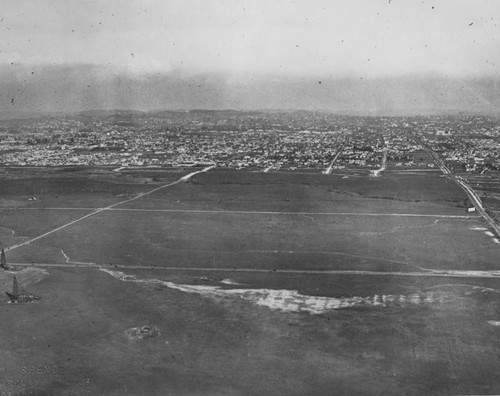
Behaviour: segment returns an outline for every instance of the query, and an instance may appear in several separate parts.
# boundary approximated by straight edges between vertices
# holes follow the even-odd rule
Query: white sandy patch
[[[493,326],[498,326],[496,327],[500,326],[500,321],[488,321],[487,323]]]
[[[200,173],[204,173],[216,167],[214,165],[205,168],[201,170],[190,173],[182,177],[181,178],[180,180],[184,181],[188,181],[194,176]]]
[[[500,244],[500,240],[496,238],[494,238],[492,239],[494,243]]]
[[[486,278],[493,277],[491,278],[500,277],[500,270],[487,271],[471,270],[428,270],[431,272],[438,274],[444,274],[452,276],[464,276],[477,277]]]
[[[70,261],[69,255],[68,257],[62,249],[60,249],[60,251],[64,257],[65,261],[68,262]]]
[[[478,290],[483,293],[487,293],[487,292],[491,293],[495,293],[500,294],[500,290],[498,289],[491,288],[479,286],[475,286],[474,285],[473,290],[477,291]]]
[[[481,231],[485,231],[488,229],[484,227],[479,227],[478,226],[469,228],[471,230]]]
[[[494,235],[493,233],[489,231],[485,231],[485,234],[491,237],[495,236]]]
[[[15,231],[13,229],[4,227],[0,227],[0,234],[6,236],[13,236],[15,235]]]
[[[244,299],[258,305],[285,312],[307,312],[313,314],[320,314],[331,310],[361,306],[376,306],[383,307],[415,304],[419,305],[424,303],[429,304],[445,302],[444,293],[436,292],[417,293],[409,295],[379,295],[364,297],[356,296],[340,298],[304,295],[295,290],[279,289],[222,289],[216,286],[194,285],[182,285],[156,279],[138,279],[134,276],[127,275],[122,272],[101,268],[101,270],[120,280],[142,283],[159,284],[188,293],[194,293],[202,295],[221,297],[235,297]]]
[[[220,283],[228,285],[239,285],[239,283],[235,282],[230,279],[223,279]]]
[[[134,327],[125,331],[125,336],[130,340],[139,340],[158,337],[160,333],[159,329],[154,326],[147,325],[139,327]]]

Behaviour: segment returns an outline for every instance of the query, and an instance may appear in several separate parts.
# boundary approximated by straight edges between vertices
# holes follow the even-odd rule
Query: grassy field
[[[313,287],[318,292],[336,290],[338,294],[401,293],[440,288],[447,297],[442,302],[427,305],[360,308],[333,310],[319,315],[279,312],[255,305],[241,298],[213,297],[184,292],[157,284],[122,282],[96,269],[49,269],[50,273],[37,283],[29,285],[31,291],[44,296],[42,303],[27,305],[9,305],[0,311],[0,320],[9,326],[0,326],[0,347],[2,351],[2,376],[5,382],[23,380],[27,386],[6,384],[3,390],[25,394],[34,389],[42,395],[124,395],[247,395],[270,394],[277,395],[330,394],[357,395],[397,395],[498,393],[500,389],[498,328],[487,323],[500,317],[498,293],[477,292],[467,296],[474,289],[452,279],[408,281],[384,277],[303,276],[299,279],[285,279],[275,274],[250,275],[236,274],[243,287],[254,285],[291,288],[304,284],[302,293]],[[156,326],[160,332],[157,338],[130,341],[125,335],[126,330],[144,325]],[[143,270],[138,275],[141,279],[161,277],[181,283],[193,282],[192,275]]]
[[[467,180],[472,188],[476,191],[487,209],[493,212],[500,211],[500,172],[496,171],[490,171],[484,175],[463,173],[461,176]]]
[[[168,267],[207,267],[319,270],[361,269],[366,270],[416,270],[420,267],[436,269],[489,270],[497,268],[498,247],[480,231],[470,229],[481,226],[481,221],[462,219],[438,219],[431,217],[294,215],[121,211],[117,210],[99,214],[34,243],[32,249],[22,249],[12,252],[12,260],[29,263],[37,249],[46,246],[55,246],[61,249],[74,261],[119,265],[134,265]]]
[[[243,172],[215,170],[97,214],[7,253],[8,262],[36,264],[16,274],[22,289],[43,296],[38,304],[5,304],[0,316],[0,393],[52,395],[314,395],[500,394],[500,325],[500,280],[493,278],[455,278],[394,275],[391,271],[423,272],[427,269],[475,270],[499,270],[499,246],[486,234],[487,228],[478,215],[466,216],[466,196],[457,186],[436,175],[384,175],[377,178],[352,174],[335,175]],[[86,209],[120,202],[182,177],[187,171],[162,175],[107,172],[99,176],[96,169],[80,175],[71,172],[37,177],[4,176],[8,187],[0,192],[0,235],[3,246],[21,243],[93,211]],[[128,330],[147,325],[158,328],[158,337],[134,340],[127,338]],[[36,267],[37,263],[72,265],[77,262],[113,265],[107,272],[96,268]],[[348,270],[387,271],[387,275],[301,273],[310,270]],[[11,289],[13,272],[1,272],[0,283],[6,292]],[[40,200],[27,202],[26,192],[38,185]]]
[[[398,176],[383,178],[355,175],[327,175],[315,174],[309,175],[289,173],[250,173],[219,170],[195,176],[191,181],[178,186],[174,189],[163,190],[123,206],[131,208],[202,209],[307,212],[324,212],[355,211],[360,212],[407,213],[463,214],[465,197],[460,188],[448,180],[435,176]]]
[[[28,247],[13,252],[13,261],[32,262],[36,251],[46,252],[49,247],[54,254],[38,254],[38,262],[60,262],[62,249],[72,261],[103,264],[172,267],[201,267],[338,270],[416,270],[420,268],[465,270],[496,270],[498,247],[480,231],[484,224],[477,216],[468,218],[460,203],[465,199],[462,191],[444,178],[415,176],[416,186],[412,186],[410,177],[359,177],[346,179],[321,175],[307,176],[219,171],[196,176],[192,182],[181,183],[119,206],[78,223],[63,231],[52,234]],[[21,224],[47,227],[43,221],[28,222],[34,218],[30,211],[3,211]],[[85,214],[62,210],[44,212],[44,217],[51,219],[66,215],[68,219]],[[426,216],[395,216],[398,214],[421,214]],[[5,227],[17,229],[11,219]],[[438,217],[450,215],[457,218]]]
[[[116,203],[139,193],[176,180],[194,170],[176,169],[166,170],[162,172],[134,172],[130,171],[116,172],[111,169],[105,169],[91,168],[86,170],[81,168],[74,169],[54,168],[31,168],[26,170],[18,169],[3,170],[1,185],[0,208],[24,207],[37,208],[64,207],[82,207],[97,208]],[[37,200],[31,200],[34,196]]]

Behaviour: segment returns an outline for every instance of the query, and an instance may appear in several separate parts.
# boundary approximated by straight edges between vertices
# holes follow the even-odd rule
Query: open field
[[[318,394],[397,395],[498,393],[500,389],[498,328],[489,323],[500,319],[497,289],[487,292],[450,279],[405,282],[398,279],[353,277],[308,277],[289,279],[274,275],[236,275],[243,284],[229,288],[265,287],[292,288],[304,284],[301,294],[315,288],[318,294],[334,294],[345,296],[391,293],[438,292],[443,296],[440,301],[411,305],[394,305],[333,310],[317,315],[281,311],[262,306],[241,297],[186,292],[158,283],[123,282],[95,269],[51,269],[43,279],[29,286],[31,291],[44,296],[42,303],[27,305],[9,305],[0,311],[0,321],[10,326],[0,326],[3,390],[27,395],[34,390],[43,395],[170,395],[250,395],[263,394],[286,395]],[[177,284],[198,283],[182,273],[166,274],[157,270],[137,274],[138,279],[162,278]],[[125,334],[128,329],[144,325],[154,326],[160,331],[158,337],[131,341]],[[494,279],[488,286],[500,286]]]
[[[34,243],[31,248],[12,252],[12,260],[29,263],[37,249],[47,245],[62,249],[72,261],[108,264],[156,266],[245,268],[338,270],[343,269],[386,270],[416,270],[420,267],[436,269],[470,270],[475,269],[488,270],[497,269],[498,246],[480,231],[472,229],[483,225],[477,220],[424,217],[288,214],[267,214],[159,212],[123,211],[115,210],[99,214],[74,225],[63,232],[55,233]],[[55,256],[62,257],[58,250]]]
[[[90,210],[77,210],[79,211],[67,210],[62,211],[56,210],[22,210],[10,209],[8,210],[0,210],[0,244],[2,248],[6,248],[10,246],[22,243],[29,239],[61,226],[91,212]]]
[[[158,172],[149,171],[135,172],[117,172],[107,168],[91,168],[85,171],[80,168],[76,171],[71,169],[57,168],[53,169],[39,168],[22,169],[16,168],[7,170],[4,168],[1,173],[2,179],[1,185],[0,208],[13,208],[20,207],[39,208],[62,207],[103,207],[118,202],[159,185],[168,183],[176,180],[192,171],[181,169]]]
[[[187,173],[168,174],[144,184],[143,176],[93,176],[81,189],[76,174],[63,183],[60,175],[37,181],[45,189],[39,201],[24,202],[24,196],[34,178],[11,180],[0,213],[2,246],[20,244],[104,207],[122,202],[6,253],[9,263],[33,263],[33,268],[0,273],[0,283],[6,292],[11,288],[14,273],[22,289],[43,297],[39,304],[5,304],[0,314],[0,391],[16,394],[63,395],[257,395],[350,394],[354,395],[500,394],[500,342],[500,281],[492,272],[490,277],[463,278],[429,276],[428,269],[499,271],[500,244],[494,242],[480,216],[466,214],[466,195],[455,184],[435,175],[382,173],[381,178],[358,174],[312,174],[240,172],[217,170],[197,175],[188,182],[169,184]],[[372,275],[312,273],[307,270],[355,270],[383,272]],[[148,325],[157,329],[153,336],[132,340],[133,329]],[[163,185],[169,186],[126,203],[125,201]],[[103,264],[102,268],[84,268],[85,263]],[[61,267],[36,267],[38,263],[56,264]],[[92,205],[94,195],[104,200]]]
[[[485,206],[490,212],[500,211],[500,175],[498,171],[487,172],[487,175],[470,175],[466,174],[462,175],[469,181],[471,187],[475,190]]]
[[[498,248],[484,233],[481,218],[467,216],[460,203],[465,200],[463,193],[457,186],[446,179],[435,177],[413,176],[420,188],[411,187],[411,177],[355,177],[347,179],[320,175],[310,176],[216,171],[195,176],[190,182],[177,184],[95,215],[35,242],[31,245],[12,252],[12,260],[20,262],[32,262],[36,251],[40,252],[35,262],[60,262],[65,254],[71,261],[101,264],[155,266],[290,269],[413,271],[421,269],[484,270],[496,269]],[[10,210],[5,215],[27,223],[34,217],[31,210],[19,210],[14,213]],[[59,214],[77,218],[86,212],[47,210],[45,217],[52,218]]]
[[[289,173],[254,173],[217,170],[204,174],[198,175],[190,182],[178,186],[174,189],[164,190],[123,206],[131,208],[180,209],[214,209],[262,211],[317,212],[333,212],[355,210],[359,212],[412,213],[463,214],[465,196],[456,184],[437,176],[399,176],[384,178],[356,175],[351,176],[314,174],[308,175]]]

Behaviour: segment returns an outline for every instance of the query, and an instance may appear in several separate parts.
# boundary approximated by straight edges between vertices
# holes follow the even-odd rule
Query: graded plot
[[[464,215],[467,198],[461,189],[448,180],[437,177],[384,177],[321,175],[271,174],[259,173],[214,171],[197,175],[187,183],[181,183],[170,189],[161,190],[135,201],[119,206],[123,208],[163,209],[178,210],[231,210],[254,211],[319,212],[411,213]]]
[[[284,215],[217,213],[157,213],[134,211],[105,211],[36,242],[34,246],[50,245],[60,247],[72,261],[120,265],[179,267],[206,267],[279,269],[358,269],[397,270],[408,267],[408,270],[429,269],[497,269],[498,246],[482,230],[479,220],[402,216]],[[25,249],[15,255],[19,258],[31,254]]]

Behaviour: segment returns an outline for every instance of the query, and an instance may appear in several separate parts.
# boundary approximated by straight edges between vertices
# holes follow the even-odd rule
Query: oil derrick
[[[19,289],[17,280],[16,276],[14,276],[13,281],[13,293],[11,294],[17,298],[19,295]]]
[[[0,267],[5,270],[7,269],[7,265],[6,260],[4,249],[2,248],[1,252],[0,263]]]
[[[12,293],[8,292],[6,292],[6,293],[9,298],[11,303],[25,303],[36,302],[41,300],[41,297],[32,294],[26,293],[20,293],[18,283],[16,276],[14,276],[13,281],[13,289]]]

